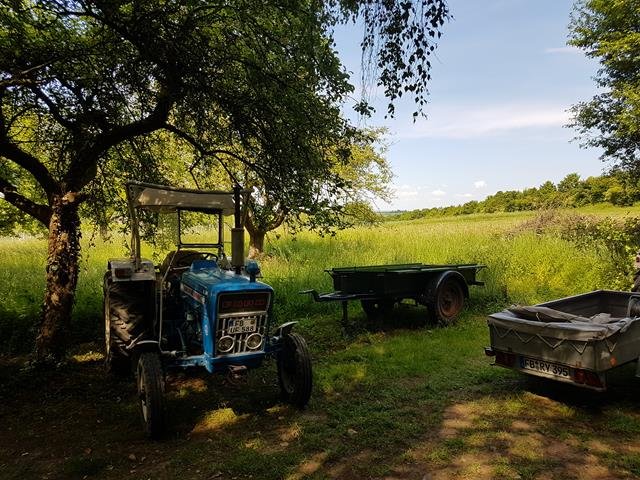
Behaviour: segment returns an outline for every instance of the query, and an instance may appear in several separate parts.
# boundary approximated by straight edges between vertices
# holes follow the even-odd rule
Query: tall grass
[[[470,307],[483,312],[498,308],[507,303],[532,303],[598,288],[607,288],[613,286],[613,277],[607,253],[594,247],[576,245],[553,234],[539,235],[533,232],[519,231],[515,226],[533,214],[518,213],[439,218],[408,222],[387,222],[377,227],[352,229],[338,233],[335,237],[320,237],[310,233],[303,233],[294,238],[284,234],[270,242],[261,264],[264,280],[276,289],[276,315],[282,321],[329,313],[338,316],[336,304],[316,304],[298,291],[312,288],[323,291],[332,290],[331,279],[324,269],[340,266],[422,262],[427,263],[480,263],[488,265],[480,276],[486,283],[485,288],[473,288]],[[0,351],[25,351],[31,347],[43,295],[46,242],[35,238],[0,238],[0,324]],[[76,304],[72,320],[74,341],[100,338],[102,332],[101,322],[102,280],[108,258],[125,256],[124,237],[113,236],[111,241],[84,241]]]

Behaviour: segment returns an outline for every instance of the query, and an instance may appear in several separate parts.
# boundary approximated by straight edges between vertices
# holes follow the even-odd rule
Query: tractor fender
[[[275,330],[274,335],[276,337],[279,339],[283,337],[285,335],[289,334],[293,328],[298,322],[296,321],[290,321],[292,322],[287,322],[281,325]]]
[[[155,269],[152,261],[144,259],[141,260],[140,265],[140,269],[136,270],[134,261],[128,258],[120,259],[109,259],[107,268],[111,273],[112,282],[150,281],[156,281]]]
[[[459,283],[463,291],[465,298],[469,298],[469,289],[464,277],[458,271],[452,270],[448,270],[433,278],[427,283],[424,296],[425,298],[425,303],[429,304],[435,302],[440,286],[446,281],[452,279]]]

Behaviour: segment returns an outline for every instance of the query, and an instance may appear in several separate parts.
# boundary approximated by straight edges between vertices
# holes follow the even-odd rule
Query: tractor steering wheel
[[[205,260],[212,260],[216,262],[216,264],[218,260],[218,256],[214,253],[210,252],[206,252],[202,254]]]

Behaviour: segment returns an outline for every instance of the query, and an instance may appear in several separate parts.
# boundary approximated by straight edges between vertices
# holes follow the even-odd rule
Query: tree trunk
[[[39,363],[44,363],[60,360],[64,355],[67,344],[71,315],[74,302],[78,275],[78,264],[80,249],[80,221],[78,213],[79,204],[75,193],[69,192],[62,196],[55,196],[51,205],[52,213],[49,224],[48,247],[48,254],[46,272],[46,287],[39,333],[36,340],[35,360]]]
[[[249,245],[248,258],[253,259],[257,258],[263,253],[264,249],[264,243],[266,232],[258,230],[249,230]]]

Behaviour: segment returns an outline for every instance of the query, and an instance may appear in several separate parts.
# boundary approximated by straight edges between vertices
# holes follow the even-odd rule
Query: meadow
[[[529,379],[492,366],[482,351],[488,340],[485,315],[513,303],[530,304],[599,288],[624,288],[632,280],[621,275],[605,243],[572,241],[540,227],[540,214],[519,212],[389,222],[340,232],[334,237],[321,237],[308,233],[274,236],[261,263],[264,281],[275,287],[277,323],[296,319],[314,354],[314,393],[309,407],[302,413],[279,404],[273,366],[252,373],[247,386],[229,387],[216,377],[179,375],[170,378],[171,437],[160,443],[147,443],[139,429],[132,382],[106,377],[101,368],[101,284],[107,258],[122,256],[125,238],[115,235],[107,242],[86,232],[74,325],[72,359],[56,371],[43,374],[20,368],[31,343],[42,294],[45,241],[32,238],[0,238],[0,349],[0,478],[9,478],[245,478],[475,478],[632,478],[640,474],[640,416],[635,403],[640,389],[633,381],[633,368],[620,370],[607,394],[600,395]],[[402,305],[380,326],[369,326],[356,303],[349,308],[356,327],[345,334],[340,327],[338,305],[314,303],[297,292],[304,289],[331,290],[325,267],[403,262],[446,263],[481,263],[488,266],[480,275],[486,286],[473,288],[466,310],[454,327],[436,328],[427,322],[425,309]],[[640,216],[640,208],[596,207],[578,212],[600,218]]]

